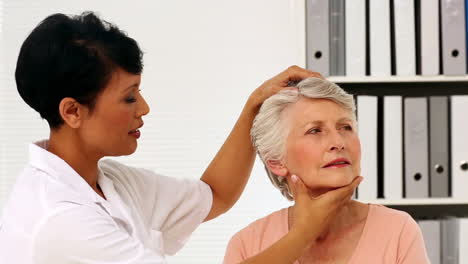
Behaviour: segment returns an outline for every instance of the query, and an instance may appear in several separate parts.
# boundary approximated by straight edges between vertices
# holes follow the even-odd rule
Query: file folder
[[[415,13],[414,0],[393,0],[394,8],[394,27],[396,68],[396,75],[414,76],[416,73],[416,53],[415,30],[415,19],[414,15]],[[436,55],[435,53],[430,56]]]
[[[439,220],[419,220],[418,223],[422,232],[427,253],[431,264],[441,264],[441,225]]]
[[[420,37],[421,59],[420,57],[421,74],[426,76],[435,75],[439,75],[439,64],[440,60],[439,53],[440,48],[439,33],[439,0],[424,0],[420,2]]]
[[[370,22],[369,26],[370,44],[370,68],[371,76],[390,76],[391,72],[391,58],[390,35],[390,0],[369,1],[369,10]]]
[[[384,104],[384,140],[384,165],[383,163],[384,171],[384,199],[399,199],[403,198],[403,129],[402,96],[386,96],[383,98]]]
[[[451,96],[451,149],[452,153],[451,162],[452,184],[452,197],[457,199],[468,200],[468,95]]]
[[[464,75],[466,72],[466,44],[465,13],[465,0],[441,0],[441,4],[442,48],[443,74],[448,75]]]
[[[444,96],[431,96],[429,99],[429,110],[430,126],[429,131],[430,145],[430,197],[449,197],[449,137],[448,131],[449,125],[449,112],[448,97]]]
[[[361,140],[361,173],[365,180],[359,185],[358,195],[360,200],[372,200],[377,199],[377,106],[378,98],[375,96],[357,96],[357,102],[358,126],[359,136]]]
[[[427,103],[427,98],[423,97],[417,98],[404,98],[404,142],[405,174],[405,198],[425,198],[429,196],[428,163],[428,126]]]
[[[306,44],[307,68],[311,70],[319,72],[324,76],[328,76],[330,67],[329,60],[329,1],[323,0],[306,0]]]
[[[345,1],[345,18],[346,22],[345,27],[345,36],[346,40],[345,42],[346,50],[345,48],[346,62],[346,76],[366,76],[366,0],[355,0],[353,1]]]
[[[459,229],[459,220],[455,218],[449,218],[441,220],[442,242],[442,254],[441,259],[443,264],[460,264],[463,262],[459,262],[459,254],[460,250],[459,245],[460,236]]]
[[[468,263],[468,218],[460,218],[459,221],[459,237],[460,241],[459,244],[460,248],[459,257],[459,263]]]
[[[329,0],[330,10],[329,14],[330,18],[330,76],[345,76],[345,5],[344,0]]]

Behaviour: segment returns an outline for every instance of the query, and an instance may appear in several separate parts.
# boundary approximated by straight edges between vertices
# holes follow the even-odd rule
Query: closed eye
[[[309,129],[306,133],[307,134],[317,134],[321,132],[322,131],[318,128],[311,128],[313,129]]]
[[[342,127],[343,129],[349,131],[353,131],[353,127],[349,125],[346,125]]]

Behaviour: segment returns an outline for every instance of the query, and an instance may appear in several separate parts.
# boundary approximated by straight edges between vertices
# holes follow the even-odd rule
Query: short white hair
[[[260,157],[265,164],[270,160],[274,160],[281,161],[284,157],[286,146],[286,139],[290,129],[284,124],[283,115],[284,110],[297,102],[302,98],[324,99],[331,100],[352,113],[354,121],[356,119],[355,114],[355,104],[353,96],[349,94],[337,85],[327,80],[321,78],[311,77],[303,80],[296,85],[297,90],[283,90],[265,100],[254,120],[251,132],[252,142]],[[289,200],[293,200],[286,178],[274,174],[266,167],[268,175],[273,185]]]

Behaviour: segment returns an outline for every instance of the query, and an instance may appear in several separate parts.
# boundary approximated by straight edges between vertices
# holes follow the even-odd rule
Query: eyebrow
[[[310,124],[315,125],[319,125],[319,126],[324,124],[325,122],[321,120],[313,120],[315,121],[307,122],[301,126],[303,128],[309,125]],[[346,121],[351,121],[353,120],[347,117],[342,117],[344,118],[340,118],[337,122],[338,123]]]
[[[124,93],[131,89],[135,89],[135,88],[139,87],[140,83],[138,82],[136,83],[135,83],[122,90],[122,93]]]

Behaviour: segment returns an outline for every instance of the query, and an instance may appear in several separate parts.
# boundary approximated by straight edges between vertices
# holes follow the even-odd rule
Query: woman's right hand
[[[293,213],[293,224],[291,227],[290,233],[298,234],[296,235],[305,241],[303,243],[310,243],[319,237],[321,233],[327,229],[332,220],[337,214],[342,206],[349,202],[355,190],[362,180],[364,178],[358,175],[350,184],[325,193],[317,197],[311,197],[307,188],[299,177],[295,175],[292,175],[289,183],[295,202]]]

